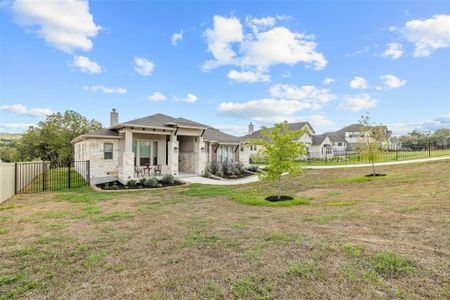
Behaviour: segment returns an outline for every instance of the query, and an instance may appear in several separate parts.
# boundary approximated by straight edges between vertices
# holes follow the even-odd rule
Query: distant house
[[[360,139],[368,135],[369,133],[368,128],[361,124],[352,124],[345,127],[333,133],[343,141],[345,142],[346,146],[345,151],[355,151],[355,147]],[[385,133],[386,133],[388,140],[390,139],[391,131],[387,130],[387,126],[381,125],[380,126],[376,126],[376,128],[382,128]],[[338,148],[335,148],[337,152]]]
[[[162,114],[156,114],[122,123],[118,123],[118,114],[114,108],[110,115],[110,127],[105,129],[81,135],[73,140],[75,160],[90,160],[90,174],[91,184],[113,181],[118,180],[125,182],[131,179],[137,179],[140,171],[147,171],[148,176],[169,174],[177,176],[181,173],[204,174],[209,163],[214,162],[226,163],[231,162],[241,162],[245,165],[249,165],[249,155],[246,149],[244,140],[238,137],[230,135],[204,124],[182,118],[177,118]]]
[[[332,145],[335,140],[338,144],[338,139],[333,136],[329,137],[328,135],[316,135],[315,131],[312,127],[309,122],[296,122],[294,123],[288,123],[288,129],[293,131],[298,130],[304,130],[305,132],[298,140],[298,142],[303,143],[307,152],[306,156],[297,158],[300,159],[305,159],[309,157],[314,158],[323,158],[332,156],[333,154]],[[248,142],[257,139],[266,139],[262,134],[262,129],[254,131],[254,126],[251,122],[248,128],[248,134],[241,138]],[[250,144],[247,145],[248,149],[248,153],[252,156],[257,155],[258,151],[259,151],[258,146],[253,146]]]

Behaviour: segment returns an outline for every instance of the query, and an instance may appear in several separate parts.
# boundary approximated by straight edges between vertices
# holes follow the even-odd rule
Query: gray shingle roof
[[[312,129],[311,124],[310,126],[309,122],[298,122],[294,123],[288,123],[288,129],[292,131],[294,131],[302,129],[305,125],[307,125]],[[262,129],[255,131],[252,134],[243,136],[242,138],[245,139],[260,139],[264,138],[261,132]]]
[[[86,135],[89,136],[119,136],[119,133],[117,131],[108,129],[102,129],[100,130],[99,130],[87,133]]]
[[[214,128],[208,127],[205,131],[204,135],[204,139],[208,141],[217,141],[223,143],[238,143],[243,142],[243,139],[220,131]]]
[[[330,141],[334,143],[345,142],[345,138],[344,140],[337,132],[327,132],[323,134],[327,135],[330,139]]]
[[[145,117],[136,119],[122,123],[117,125],[138,125],[143,126],[164,127],[169,125],[166,125],[172,123],[172,124],[181,126],[184,125],[199,127],[209,127],[203,124],[186,119],[182,118],[176,118],[159,113]]]
[[[326,139],[328,135],[324,134],[320,134],[322,135],[313,135],[312,138],[312,145],[317,146],[322,144],[325,139]]]
[[[345,140],[345,132],[356,132],[367,131],[367,127],[361,124],[351,124],[335,132],[341,139]],[[387,132],[387,126],[383,125],[379,125],[377,126],[373,126],[376,128],[382,127],[386,129]]]
[[[163,127],[168,126],[172,124],[181,126],[183,125],[188,126],[203,127],[207,127],[205,131],[204,136],[205,140],[211,141],[215,141],[223,143],[240,143],[244,141],[244,140],[240,138],[220,131],[216,129],[200,123],[196,122],[183,118],[176,118],[162,114],[157,114],[145,117],[136,119],[122,123],[118,124],[118,126],[123,125],[135,125],[146,126]],[[96,131],[87,133],[83,136],[120,136],[117,130],[113,129],[103,129]]]

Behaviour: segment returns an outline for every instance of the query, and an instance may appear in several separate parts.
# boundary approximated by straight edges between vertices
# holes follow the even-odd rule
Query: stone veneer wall
[[[100,139],[96,138],[87,140],[88,144],[87,156],[90,161],[90,174],[91,178],[114,177],[118,177],[118,170],[120,159],[120,139]],[[113,143],[113,159],[109,160],[104,160],[104,143]]]
[[[180,172],[193,173],[195,173],[195,153],[193,152],[180,152],[179,155],[179,168]]]

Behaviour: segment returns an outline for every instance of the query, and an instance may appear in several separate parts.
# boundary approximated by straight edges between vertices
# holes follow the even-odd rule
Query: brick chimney
[[[110,114],[110,127],[112,127],[116,126],[119,122],[118,121],[118,113],[115,108],[113,108]]]
[[[254,131],[254,125],[251,121],[250,124],[248,126],[248,135],[251,135]]]

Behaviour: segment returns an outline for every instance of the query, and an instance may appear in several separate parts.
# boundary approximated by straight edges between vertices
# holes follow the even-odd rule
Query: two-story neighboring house
[[[314,129],[312,127],[309,122],[297,122],[293,123],[288,123],[288,129],[292,131],[300,130],[304,130],[305,132],[298,140],[298,142],[303,143],[308,153],[309,153],[313,144],[313,137],[315,133]],[[250,123],[248,127],[248,134],[241,138],[248,142],[252,140],[259,139],[266,139],[262,134],[262,128],[258,130],[254,131],[254,124]],[[247,144],[246,147],[250,157],[255,155],[259,152],[258,146],[253,146],[255,145]],[[298,158],[301,159],[303,158]]]
[[[339,138],[343,141],[341,142],[346,144],[345,151],[355,151],[355,147],[360,139],[368,136],[369,132],[367,127],[361,124],[352,124],[345,127],[333,133]],[[387,126],[379,125],[377,128],[381,127],[387,136],[389,141],[392,132],[388,130]],[[342,148],[335,148],[337,152],[342,150]]]

